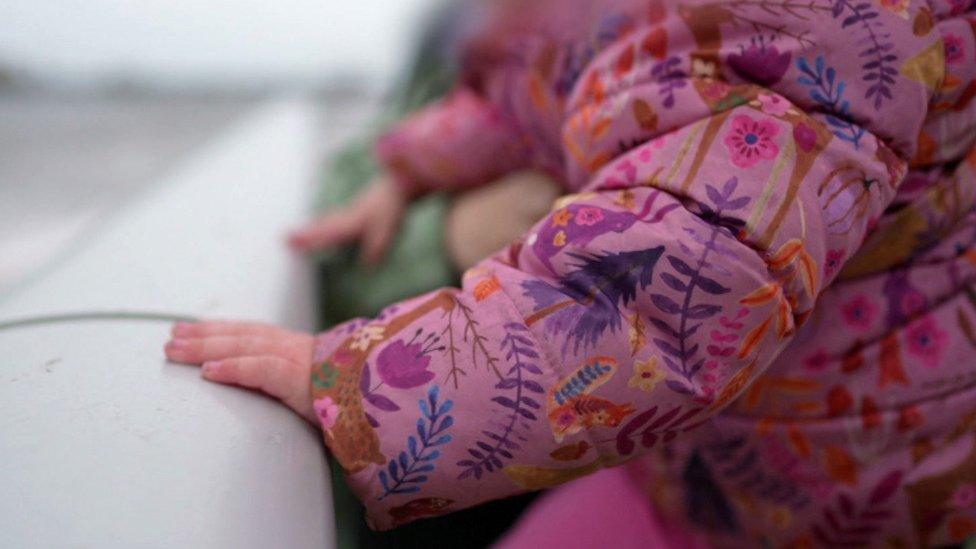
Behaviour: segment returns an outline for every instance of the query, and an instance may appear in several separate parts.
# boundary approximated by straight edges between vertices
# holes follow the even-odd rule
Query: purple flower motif
[[[750,46],[737,54],[731,54],[727,60],[730,67],[741,77],[763,87],[769,87],[779,83],[791,65],[791,54],[787,52],[780,53],[775,46],[767,44],[762,40],[753,40]]]
[[[388,386],[399,389],[406,389],[420,386],[429,382],[434,378],[435,374],[427,369],[430,363],[430,356],[424,352],[424,348],[421,342],[406,343],[402,340],[397,340],[383,349],[377,357],[376,368],[377,373],[381,380]]]

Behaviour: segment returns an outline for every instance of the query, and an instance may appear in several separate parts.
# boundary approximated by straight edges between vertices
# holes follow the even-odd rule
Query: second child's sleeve
[[[686,435],[737,398],[789,343],[838,269],[857,249],[871,225],[889,203],[903,177],[939,71],[938,30],[922,32],[899,15],[883,13],[873,18],[898,46],[884,50],[880,81],[864,77],[864,62],[849,52],[863,47],[859,27],[844,26],[851,14],[817,11],[789,23],[758,10],[748,16],[792,31],[804,44],[783,35],[773,44],[753,35],[752,26],[733,26],[724,2],[699,14],[673,13],[618,41],[591,64],[572,98],[563,137],[571,175],[587,182],[581,193],[568,197],[516,244],[468,272],[460,289],[447,288],[391,306],[379,318],[353,321],[320,336],[313,385],[314,404],[330,450],[347,471],[374,527],[384,529],[526,491],[548,488],[638,456]],[[922,2],[911,5],[911,15],[925,8]]]
[[[528,147],[515,123],[498,108],[472,90],[462,87],[452,92],[444,98],[407,117],[379,139],[375,151],[379,161],[400,183],[414,193],[456,189],[477,186],[529,165]]]

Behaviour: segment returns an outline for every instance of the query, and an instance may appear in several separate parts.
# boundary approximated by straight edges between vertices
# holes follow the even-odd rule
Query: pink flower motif
[[[965,58],[965,44],[963,39],[957,35],[952,33],[948,33],[943,36],[946,62],[952,64],[961,63]]]
[[[779,153],[779,148],[773,139],[779,134],[779,127],[772,121],[767,119],[755,120],[745,115],[738,115],[732,120],[731,129],[724,139],[724,143],[728,150],[733,164],[741,168],[750,168],[762,160],[768,160],[776,157]]]
[[[824,265],[824,274],[825,278],[829,278],[833,276],[840,267],[845,255],[845,251],[842,249],[835,249],[827,251],[826,258]]]
[[[330,429],[335,425],[340,413],[340,408],[329,396],[313,401],[313,409],[324,431]]]
[[[789,102],[784,98],[777,94],[759,94],[758,99],[763,112],[775,116],[784,116],[790,108]]]
[[[731,92],[731,86],[724,82],[716,80],[711,80],[704,85],[701,93],[705,99],[712,101],[717,101],[726,97]]]
[[[861,294],[854,297],[841,306],[841,312],[846,323],[853,328],[863,331],[870,329],[877,316],[878,308],[866,295]]]
[[[794,127],[793,134],[794,139],[802,151],[809,152],[816,146],[817,140],[817,134],[812,128],[801,122]]]
[[[812,355],[806,358],[803,362],[805,367],[809,370],[815,372],[823,372],[827,367],[830,361],[830,357],[824,349],[820,349]]]
[[[967,509],[975,505],[976,505],[976,483],[969,483],[958,487],[952,495],[951,499],[953,507],[960,509]]]
[[[934,368],[938,366],[949,340],[949,335],[939,327],[934,317],[930,316],[925,316],[911,323],[905,331],[906,347],[907,352],[919,359],[929,368]]]
[[[601,209],[594,207],[583,207],[576,213],[575,222],[580,225],[589,226],[593,225],[604,219],[604,215]]]

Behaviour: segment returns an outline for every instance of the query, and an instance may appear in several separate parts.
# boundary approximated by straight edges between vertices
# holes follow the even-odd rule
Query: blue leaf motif
[[[426,473],[434,471],[434,462],[441,454],[437,447],[449,443],[452,438],[450,434],[442,434],[453,425],[453,416],[446,415],[453,405],[452,400],[447,400],[438,407],[438,386],[434,385],[428,389],[428,398],[419,401],[418,406],[423,416],[418,420],[417,429],[418,439],[411,434],[407,440],[407,451],[401,451],[395,460],[390,460],[385,470],[380,470],[379,477],[383,490],[377,499],[381,500],[392,495],[417,493],[421,489],[419,485],[428,481]]]

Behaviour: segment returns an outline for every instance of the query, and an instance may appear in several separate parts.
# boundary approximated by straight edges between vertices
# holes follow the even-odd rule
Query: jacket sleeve
[[[795,34],[820,45],[790,51],[771,46],[749,54],[751,27],[724,29],[720,56],[713,35],[694,25],[723,19],[714,13],[697,15],[690,27],[681,13],[629,35],[602,53],[582,77],[565,126],[565,149],[575,177],[588,181],[581,193],[567,197],[521,241],[465,274],[462,289],[445,289],[392,306],[376,319],[355,321],[320,336],[312,389],[327,443],[367,507],[372,526],[383,529],[525,491],[550,487],[646,453],[686,434],[728,405],[774,360],[812,310],[819,295],[893,197],[922,122],[930,91],[917,75],[894,71],[879,92],[844,45],[843,18],[828,12],[804,21]],[[913,36],[911,24],[896,16],[880,18],[898,42],[898,63],[905,64],[939,42],[935,36]]]
[[[376,154],[381,164],[413,193],[454,189],[481,185],[510,172],[527,166],[529,162],[528,148],[517,126],[495,106],[473,91],[463,87],[454,91],[443,99],[409,116],[380,138],[376,146]]]

